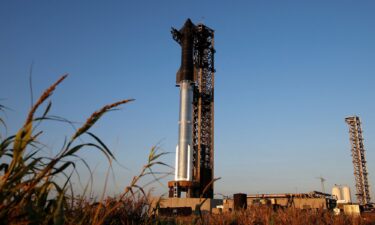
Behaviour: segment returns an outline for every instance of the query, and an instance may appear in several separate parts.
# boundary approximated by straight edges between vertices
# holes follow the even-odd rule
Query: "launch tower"
[[[356,195],[360,205],[365,205],[369,204],[371,200],[367,175],[368,175],[367,170],[365,156],[365,151],[363,143],[361,124],[360,120],[358,116],[352,116],[344,119],[349,126],[349,131],[351,146],[354,170],[354,174],[356,183]]]
[[[191,198],[203,197],[208,198],[213,198],[214,157],[214,54],[214,31],[203,24],[193,24],[189,18],[180,30],[173,28],[171,32],[174,40],[179,43],[182,49],[181,66],[176,75],[176,84],[180,89],[180,107],[179,130],[179,138],[176,150],[175,177],[173,181],[168,182],[169,192],[169,197],[181,197],[181,192],[186,192],[186,197]]]

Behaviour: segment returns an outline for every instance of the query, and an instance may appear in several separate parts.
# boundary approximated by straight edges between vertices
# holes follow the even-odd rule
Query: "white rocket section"
[[[179,148],[177,144],[176,149],[175,164],[175,180],[177,180],[178,168],[178,163],[179,157],[178,159]]]
[[[180,109],[179,132],[179,137],[178,144],[176,150],[176,162],[175,181],[192,181],[192,167],[193,169],[192,160],[192,134],[193,126],[192,122],[193,110],[193,87],[191,81],[186,81],[184,80],[179,83],[180,87]]]
[[[191,153],[191,149],[189,144],[188,147],[188,158],[187,162],[188,162],[187,168],[188,166],[187,171],[187,180],[191,181],[192,179],[191,174],[192,166]]]

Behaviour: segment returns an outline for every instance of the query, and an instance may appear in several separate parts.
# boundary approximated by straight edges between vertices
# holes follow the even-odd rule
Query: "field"
[[[238,225],[244,225],[248,224],[255,225],[278,225],[276,224],[285,225],[322,225],[335,224],[339,225],[350,224],[375,224],[375,219],[374,215],[357,216],[335,215],[331,212],[323,210],[313,211],[305,211],[293,209],[279,210],[275,211],[270,208],[260,207],[253,207],[245,211],[230,213],[226,213],[215,215],[206,214],[206,215],[182,218],[164,218],[164,222],[167,221],[171,224],[197,224]]]

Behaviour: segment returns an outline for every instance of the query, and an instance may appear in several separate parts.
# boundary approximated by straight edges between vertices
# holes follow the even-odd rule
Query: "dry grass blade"
[[[135,100],[136,99],[126,99],[128,100],[124,100],[116,102],[115,103],[106,105],[99,110],[95,112],[90,116],[82,127],[78,129],[71,139],[73,140],[75,139],[84,133],[92,127],[102,115],[118,106]]]
[[[156,160],[168,153],[158,153],[158,146],[153,146],[150,151],[147,164],[143,166],[141,172],[136,176],[134,176],[130,184],[126,187],[116,203],[111,207],[106,210],[104,214],[101,218],[96,221],[93,221],[93,224],[100,225],[105,223],[106,218],[110,217],[121,207],[124,200],[132,199],[135,200],[136,193],[141,193],[146,200],[147,204],[149,201],[147,195],[144,189],[145,186],[140,186],[138,183],[142,178],[150,174],[154,174],[151,168],[155,165],[169,166],[162,162]],[[158,182],[158,178],[153,181]]]
[[[209,224],[205,222],[203,215],[201,211],[201,209],[202,205],[206,202],[208,198],[204,198],[202,202],[202,199],[204,195],[207,191],[213,184],[215,182],[220,179],[222,178],[220,177],[219,177],[211,180],[204,188],[201,195],[200,196],[200,200],[199,198],[200,203],[196,205],[196,209],[194,210],[198,211],[195,213],[198,213],[198,216],[195,221],[198,222],[200,222],[202,224]]]
[[[32,123],[34,115],[39,106],[50,96],[51,96],[56,87],[69,75],[66,74],[62,76],[58,79],[58,80],[43,92],[43,93],[38,100],[32,107],[28,114],[26,121],[22,128],[17,132],[14,142],[13,157],[10,168],[9,173],[17,164],[21,163],[21,157],[27,145],[31,142],[32,142]],[[5,178],[7,177],[6,175]]]
[[[1,118],[0,119],[0,124],[5,127],[6,130],[7,128],[5,121]],[[6,107],[5,106],[0,104],[0,112],[4,112],[4,110]],[[0,133],[0,139],[2,137]]]
[[[200,197],[201,199],[206,192],[207,192],[208,188],[209,188],[213,185],[214,181],[215,183],[216,181],[221,179],[221,177],[217,177],[219,178],[215,178],[208,183],[203,190],[201,196]]]
[[[112,161],[110,160],[109,166],[107,170],[105,178],[104,187],[100,201],[101,202],[103,202],[104,198],[108,183],[109,174],[111,170],[110,170],[112,166]],[[96,221],[101,211],[101,207],[102,209],[103,204],[99,204],[94,215],[93,221]]]
[[[33,117],[38,107],[50,96],[51,96],[56,87],[68,76],[68,74],[64,74],[66,75],[61,76],[58,80],[47,89],[44,92],[40,97],[36,103],[33,106],[29,112],[27,119],[25,123],[25,125],[29,123],[33,120]]]

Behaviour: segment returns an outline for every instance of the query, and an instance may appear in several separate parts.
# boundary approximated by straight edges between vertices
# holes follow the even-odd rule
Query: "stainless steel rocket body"
[[[172,29],[173,38],[181,45],[182,52],[181,57],[181,65],[176,75],[176,84],[180,89],[180,103],[179,126],[179,135],[178,144],[176,150],[175,181],[192,181],[193,165],[192,161],[193,157],[192,135],[193,125],[193,105],[194,71],[193,48],[194,50],[194,33],[196,28],[194,24],[188,19],[180,30]]]
[[[176,150],[176,163],[175,180],[178,181],[182,180],[187,181],[192,181],[192,170],[193,166],[192,161],[192,156],[193,152],[192,145],[192,132],[193,126],[192,122],[193,118],[193,87],[191,81],[180,81],[180,103],[179,126],[179,135],[178,144]]]

